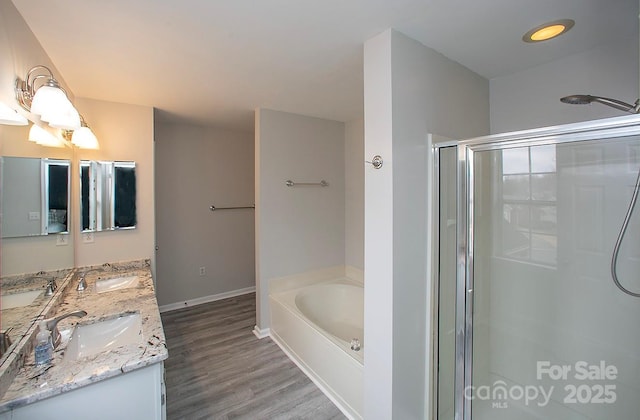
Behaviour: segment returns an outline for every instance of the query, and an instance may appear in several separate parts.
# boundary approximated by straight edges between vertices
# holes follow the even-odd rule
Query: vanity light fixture
[[[40,116],[40,120],[48,123],[52,127],[73,130],[81,127],[80,115],[68,98],[66,93],[54,77],[52,72],[48,67],[41,65],[36,65],[28,71],[24,81],[17,78],[15,88],[17,100],[22,107],[33,114]]]
[[[29,131],[29,135],[28,140],[34,142],[39,145],[49,147],[56,147],[60,148],[65,147],[65,141],[57,137],[53,134],[44,128],[34,123]]]
[[[565,33],[571,29],[574,25],[575,21],[568,19],[562,19],[543,24],[532,29],[525,33],[522,38],[523,41],[529,43],[536,43],[552,39]]]
[[[11,108],[7,105],[4,102],[0,101],[0,124],[9,125],[14,125],[18,126],[23,125],[27,125],[28,121],[25,117],[20,114],[15,110]]]
[[[99,149],[99,143],[95,135],[86,122],[82,116],[80,116],[81,120],[81,127],[73,131],[71,138],[71,143],[80,148],[85,149]]]
[[[24,80],[17,78],[15,84],[16,98],[21,107],[33,114],[39,116],[41,122],[46,123],[51,127],[62,130],[54,134],[36,123],[31,127],[29,134],[29,140],[44,146],[53,147],[75,146],[86,149],[98,149],[99,145],[96,137],[69,99],[66,92],[60,85],[49,68],[43,65],[36,65],[29,70]],[[0,124],[3,120],[0,113]]]

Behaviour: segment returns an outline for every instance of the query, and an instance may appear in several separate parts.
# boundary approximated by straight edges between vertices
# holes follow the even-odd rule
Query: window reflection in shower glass
[[[473,294],[472,317],[472,392],[471,411],[473,420],[519,419],[536,420],[638,419],[640,380],[640,330],[637,325],[640,318],[640,300],[624,294],[613,284],[610,271],[612,251],[630,202],[640,167],[640,136],[564,142],[554,146],[541,145],[507,150],[478,150],[474,151],[472,275]],[[640,292],[640,211],[636,208],[621,246],[617,273],[627,289]],[[582,364],[597,370],[605,366],[616,369],[616,377],[594,379],[581,375],[577,370]],[[527,388],[545,389],[550,398],[525,401],[518,392]],[[553,377],[537,367],[540,363],[568,369],[566,377]],[[505,186],[516,176],[529,180],[519,193]],[[607,386],[611,394],[607,402],[601,399]]]
[[[529,148],[531,159],[531,173],[552,173],[556,172],[556,145],[542,145]]]
[[[509,200],[528,200],[531,195],[529,175],[503,175],[503,198]]]
[[[501,191],[497,198],[502,201],[502,219],[499,223],[502,234],[502,244],[498,250],[498,254],[504,257],[552,265],[556,263],[556,251],[557,246],[556,233],[557,218],[555,204],[557,194],[556,181],[556,145],[544,145],[533,147],[521,147],[492,152],[502,159],[502,182],[496,191]]]
[[[547,173],[543,174],[531,174],[531,200],[550,201],[556,201],[556,175],[553,173]]]
[[[501,152],[502,156],[502,166],[503,168],[502,173],[505,175],[512,174],[529,173],[529,157],[527,148],[515,148],[513,149],[506,149]]]

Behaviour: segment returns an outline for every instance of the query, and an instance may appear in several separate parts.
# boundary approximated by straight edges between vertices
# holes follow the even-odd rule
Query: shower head
[[[571,95],[559,99],[564,103],[576,105],[582,105],[589,104],[593,102],[597,102],[617,109],[626,112],[634,114],[640,113],[640,99],[636,100],[635,104],[633,105],[614,99],[589,95]]]
[[[593,101],[593,97],[589,95],[570,95],[572,96],[567,96],[560,99],[563,103],[571,104],[576,105],[582,105],[589,104]]]

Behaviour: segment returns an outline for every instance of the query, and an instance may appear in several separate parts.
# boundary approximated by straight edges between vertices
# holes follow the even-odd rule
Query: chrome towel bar
[[[306,183],[294,182],[290,180],[288,180],[284,183],[289,187],[300,186],[317,186],[326,187],[329,185],[327,181],[323,180],[322,180],[318,183]]]
[[[228,207],[216,207],[213,205],[212,204],[209,208],[211,211],[220,210],[242,209],[255,209],[255,205],[249,206]]]

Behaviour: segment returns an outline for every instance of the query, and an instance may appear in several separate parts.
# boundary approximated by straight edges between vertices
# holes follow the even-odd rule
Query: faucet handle
[[[58,322],[68,317],[72,316],[79,317],[83,317],[87,315],[87,312],[83,310],[78,310],[64,314],[57,317],[46,319],[43,322],[45,323],[46,327],[51,333],[52,340],[54,351],[60,343],[61,339],[61,335],[57,327]]]
[[[86,281],[85,279],[85,275],[81,275],[83,276],[80,276],[76,290],[79,291],[84,291],[87,287]]]
[[[55,278],[49,278],[45,287],[46,287],[45,296],[52,296],[57,288],[57,285],[55,281]]]

